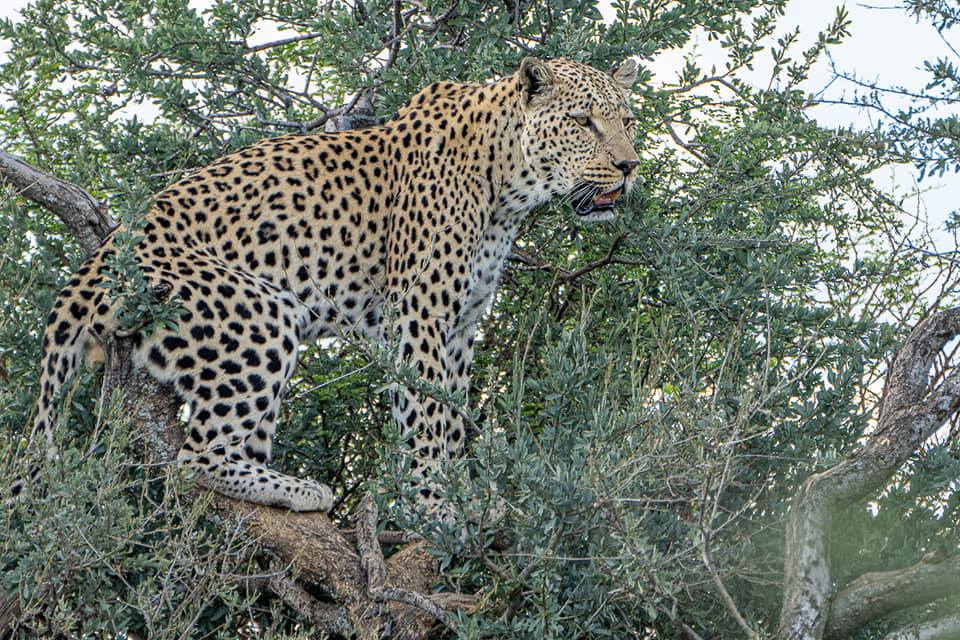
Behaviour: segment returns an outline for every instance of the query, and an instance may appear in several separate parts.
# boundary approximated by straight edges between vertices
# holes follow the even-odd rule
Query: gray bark
[[[909,626],[903,629],[898,630],[884,637],[883,640],[960,640],[960,617],[949,617],[943,619]]]
[[[827,622],[832,590],[828,551],[832,517],[837,510],[861,500],[881,488],[923,443],[960,408],[960,373],[954,372],[932,387],[928,376],[934,359],[948,341],[960,333],[960,309],[954,308],[940,312],[919,323],[910,334],[891,365],[887,378],[877,428],[865,445],[854,451],[838,464],[807,479],[794,497],[787,526],[784,595],[777,640],[822,640]]]
[[[23,196],[43,206],[58,216],[70,230],[72,235],[86,252],[92,252],[109,232],[117,226],[117,221],[110,215],[105,206],[83,189],[73,184],[56,178],[37,169],[11,154],[0,150],[0,182],[10,184]]]
[[[896,611],[960,593],[960,555],[947,558],[929,557],[912,566],[899,570],[863,574],[833,597],[825,633],[826,638],[840,640],[872,621]]]

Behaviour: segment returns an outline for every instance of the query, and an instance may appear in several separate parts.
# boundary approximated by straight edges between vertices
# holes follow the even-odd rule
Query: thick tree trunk
[[[456,594],[430,594],[430,587],[437,574],[437,565],[422,541],[412,542],[384,561],[376,535],[377,512],[371,495],[365,496],[357,515],[356,546],[321,513],[298,513],[234,500],[213,493],[211,516],[234,528],[239,522],[246,532],[279,559],[276,566],[285,570],[268,582],[270,589],[324,633],[368,639],[379,638],[383,629],[389,627],[392,639],[420,640],[429,637],[437,624],[453,625],[448,609],[465,608],[473,604],[473,597]],[[177,419],[180,403],[171,390],[131,364],[131,339],[108,335],[102,337],[106,360],[104,373],[106,392],[118,388],[123,390],[123,414],[143,439],[142,453],[148,465],[172,464],[183,438]],[[43,173],[11,155],[0,151],[0,180],[16,185],[20,194],[44,206],[61,218],[84,248],[92,251],[116,224],[101,205],[83,189]],[[0,637],[17,614],[16,601],[0,602]],[[319,588],[327,597],[322,601],[310,594]],[[197,496],[207,493],[198,489]]]
[[[788,523],[786,538],[785,587],[777,640],[822,640],[827,625],[831,602],[832,586],[828,549],[833,514],[839,509],[861,500],[882,487],[909,458],[960,406],[960,373],[953,372],[933,386],[928,379],[935,358],[949,340],[960,334],[960,309],[950,309],[936,314],[918,324],[908,337],[892,363],[887,379],[877,427],[866,443],[837,465],[806,480],[794,498]],[[886,612],[878,609],[878,616]]]

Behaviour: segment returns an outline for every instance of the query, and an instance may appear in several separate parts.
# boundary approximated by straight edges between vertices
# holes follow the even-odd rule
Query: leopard
[[[567,199],[581,220],[609,220],[637,179],[636,122],[630,99],[638,68],[631,59],[606,72],[575,60],[526,57],[513,73],[482,83],[434,82],[413,96],[389,121],[363,129],[290,135],[268,139],[229,154],[175,182],[153,197],[132,252],[148,284],[175,297],[180,314],[174,324],[132,333],[134,364],[174,390],[183,405],[185,438],[176,460],[201,486],[239,500],[297,511],[330,511],[335,497],[326,484],[277,472],[268,467],[282,399],[296,367],[300,346],[325,338],[354,335],[394,344],[396,359],[427,384],[467,399],[478,322],[490,305],[522,221],[532,209],[558,196]],[[31,438],[43,439],[53,456],[58,394],[79,369],[104,361],[103,336],[120,330],[118,300],[110,295],[111,261],[122,248],[113,231],[82,264],[56,298],[42,337],[42,364]],[[447,402],[401,383],[392,390],[391,412],[400,429],[415,498],[430,507],[443,501],[435,481],[448,462],[462,454],[468,436],[464,416]],[[17,481],[10,490],[20,496],[27,481]]]

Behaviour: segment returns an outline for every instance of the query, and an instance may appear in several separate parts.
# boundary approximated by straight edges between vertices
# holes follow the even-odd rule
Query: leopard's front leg
[[[463,380],[458,371],[449,371],[448,346],[454,337],[456,322],[461,316],[470,287],[471,263],[475,255],[478,235],[466,222],[478,218],[461,213],[452,220],[441,219],[432,234],[421,235],[413,248],[405,237],[395,238],[396,246],[406,249],[406,254],[391,260],[390,295],[397,308],[396,332],[399,340],[399,360],[413,366],[422,380],[438,391],[452,391],[451,382]],[[393,394],[393,415],[400,425],[409,456],[408,465],[419,501],[431,512],[438,513],[442,503],[436,478],[439,472],[451,458],[448,443],[465,441],[462,417],[453,417],[447,402],[424,389],[418,390],[403,386]],[[459,242],[451,242],[454,235]]]
[[[452,424],[447,420],[448,414],[442,401],[428,392],[418,391],[405,386],[393,392],[393,415],[400,425],[409,456],[407,463],[417,494],[417,500],[433,513],[442,503],[438,494],[437,475],[449,459],[446,444]],[[403,314],[400,321],[402,326],[399,346],[403,361],[415,367],[421,379],[437,390],[445,389],[447,379],[443,355],[446,348],[446,327],[438,320]]]
[[[446,389],[452,393],[461,392],[465,404],[469,401],[474,345],[478,322],[490,305],[500,279],[505,261],[513,245],[517,232],[518,218],[507,217],[489,225],[482,234],[472,263],[468,289],[447,340],[446,351]],[[468,435],[464,416],[454,408],[448,407],[448,424],[446,446],[448,457],[455,458],[462,455]]]

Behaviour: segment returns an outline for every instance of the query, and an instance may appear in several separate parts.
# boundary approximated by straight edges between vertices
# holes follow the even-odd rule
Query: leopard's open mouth
[[[574,199],[573,203],[576,213],[581,216],[585,216],[600,211],[608,211],[613,209],[623,192],[623,185],[612,191],[591,196],[590,190],[578,199]]]

